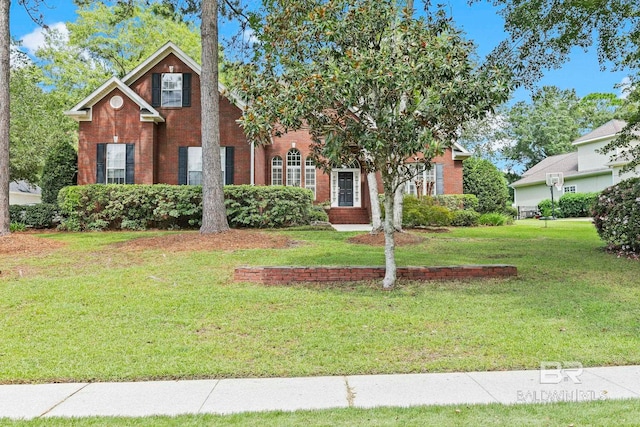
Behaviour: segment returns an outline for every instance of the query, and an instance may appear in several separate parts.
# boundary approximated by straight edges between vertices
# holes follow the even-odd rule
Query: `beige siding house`
[[[546,184],[546,173],[563,173],[564,183],[560,190],[552,187],[556,200],[564,194],[569,193],[575,193],[598,192],[625,179],[635,176],[640,176],[639,171],[623,174],[620,169],[627,163],[623,161],[612,161],[609,155],[598,151],[615,138],[618,133],[625,127],[626,123],[620,120],[611,120],[593,131],[577,139],[572,143],[577,151],[570,153],[548,157],[537,164],[523,174],[521,179],[511,184],[514,191],[514,203],[515,207],[536,206],[541,200],[551,198],[551,190]]]

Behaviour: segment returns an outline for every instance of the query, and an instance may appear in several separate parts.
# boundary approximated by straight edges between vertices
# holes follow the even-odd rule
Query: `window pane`
[[[126,154],[126,145],[122,144],[107,144],[106,155],[106,161],[107,183],[112,184],[124,184],[125,180]]]
[[[161,107],[182,107],[182,73],[164,73],[162,76],[162,96]]]
[[[291,149],[287,154],[287,179],[286,186],[295,186],[299,187],[301,184],[301,156],[300,151],[296,149]]]
[[[307,158],[305,162],[305,188],[312,190],[314,194],[315,199],[316,179],[316,171],[315,164],[312,159]]]
[[[272,164],[271,177],[272,175],[271,184],[274,185],[282,185],[282,179],[283,177],[282,172],[283,160],[278,155],[272,159]]]
[[[202,185],[202,172],[200,171],[189,171],[188,176],[188,184],[191,185]]]

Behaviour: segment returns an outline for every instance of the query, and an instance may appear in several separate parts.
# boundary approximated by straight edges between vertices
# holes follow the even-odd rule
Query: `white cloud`
[[[624,77],[621,81],[616,87],[620,89],[620,92],[619,97],[623,99],[627,98],[632,89],[632,83],[631,78],[627,76],[628,77]]]
[[[50,25],[48,29],[44,29],[40,27],[37,28],[32,32],[22,37],[22,45],[27,51],[30,55],[34,55],[36,51],[40,48],[44,46],[45,40],[45,31],[57,31],[66,39],[68,39],[69,32],[64,22],[58,22]]]

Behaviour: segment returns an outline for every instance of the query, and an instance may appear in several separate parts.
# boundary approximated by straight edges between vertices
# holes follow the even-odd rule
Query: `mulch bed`
[[[8,235],[0,237],[0,255],[37,255],[49,252],[59,248],[65,246],[65,243],[48,239],[37,237],[37,234],[27,233],[12,233]]]
[[[297,242],[291,240],[285,236],[251,230],[241,230],[233,229],[226,232],[205,235],[201,235],[197,232],[190,232],[150,237],[142,237],[114,245],[121,249],[135,251],[151,249],[160,249],[173,252],[190,251],[227,250],[231,251],[245,249],[281,249],[294,246]]]

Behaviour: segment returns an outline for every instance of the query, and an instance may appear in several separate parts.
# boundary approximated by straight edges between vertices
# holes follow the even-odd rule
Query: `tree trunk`
[[[379,202],[378,191],[378,184],[376,174],[375,172],[371,172],[367,174],[367,181],[369,189],[369,194],[371,209],[372,230],[371,233],[376,234],[383,230],[381,219],[381,211]]]
[[[10,234],[9,201],[9,151],[10,129],[10,45],[10,29],[9,24],[10,0],[0,0],[0,236]]]
[[[218,64],[218,47],[217,0],[201,0],[201,31],[202,47],[201,96],[203,183],[203,215],[200,233],[205,234],[223,232],[229,230],[224,202],[223,184],[221,170],[219,120]]]
[[[390,188],[385,188],[385,196],[384,200],[385,206],[385,219],[384,223],[385,245],[384,254],[385,252],[385,276],[383,280],[383,289],[388,290],[392,289],[394,287],[396,280],[395,242],[394,213],[394,191]]]
[[[405,186],[400,184],[397,188],[394,194],[394,220],[393,224],[396,231],[402,231],[402,219],[403,202]]]

